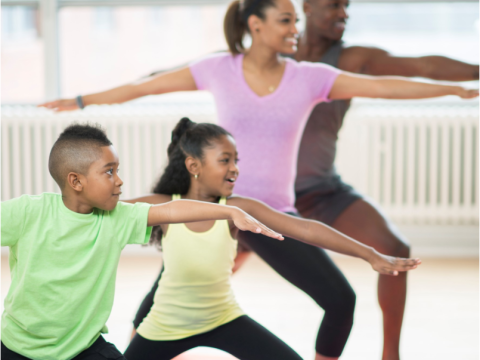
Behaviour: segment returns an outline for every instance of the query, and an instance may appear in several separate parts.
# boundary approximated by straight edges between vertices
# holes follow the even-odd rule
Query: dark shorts
[[[320,221],[331,226],[342,212],[356,200],[363,198],[364,197],[349,185],[344,183],[338,177],[327,190],[324,187],[320,186],[305,190],[296,193],[296,201],[295,205],[300,214],[304,217]]]
[[[101,335],[89,348],[85,350],[71,360],[103,360],[108,359],[127,360],[122,354],[113,344],[106,342],[104,338]],[[30,360],[30,359],[14,352],[7,348],[2,341],[1,346],[1,359],[4,360]]]

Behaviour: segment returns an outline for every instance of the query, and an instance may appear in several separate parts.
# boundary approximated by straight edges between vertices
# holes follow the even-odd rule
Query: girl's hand
[[[421,264],[421,260],[417,258],[418,259],[411,259],[399,258],[385,255],[381,254],[374,250],[373,251],[373,255],[370,257],[369,262],[374,270],[382,274],[388,275],[397,276],[400,271],[406,271],[415,269],[419,265]]]
[[[57,100],[49,102],[48,102],[38,105],[38,107],[44,107],[48,109],[50,109],[56,112],[69,111],[80,109],[79,108],[77,104],[76,99],[59,99],[61,100]]]
[[[477,89],[470,89],[460,88],[460,90],[458,96],[464,99],[470,99],[475,98],[479,96],[479,90]]]
[[[235,225],[239,230],[246,231],[250,231],[256,233],[260,233],[266,236],[280,240],[283,240],[284,238],[282,235],[270,229],[242,210],[238,208],[236,208],[232,215],[232,219]]]

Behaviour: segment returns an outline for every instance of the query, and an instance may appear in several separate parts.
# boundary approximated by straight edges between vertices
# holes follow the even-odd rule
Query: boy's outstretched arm
[[[237,228],[244,231],[249,231],[262,234],[279,240],[283,240],[283,236],[273,231],[237,207],[190,200],[177,200],[158,205],[154,205],[150,208],[148,216],[148,226],[153,226],[163,224],[192,222],[214,220],[224,220],[222,219],[232,220]]]

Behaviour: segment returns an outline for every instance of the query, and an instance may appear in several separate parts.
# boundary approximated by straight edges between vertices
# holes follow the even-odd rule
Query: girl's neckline
[[[261,96],[254,92],[247,82],[244,75],[243,66],[244,54],[240,54],[236,56],[236,64],[239,77],[240,75],[241,82],[243,86],[250,95],[251,96],[258,101],[262,101],[271,99],[277,96],[283,89],[287,77],[289,73],[290,65],[290,59],[285,58],[285,66],[283,74],[279,84],[275,90],[271,93],[266,95]]]
[[[205,235],[210,233],[215,230],[216,226],[217,228],[217,222],[218,224],[219,220],[216,220],[212,226],[208,229],[204,231],[198,232],[200,231],[195,231],[189,228],[188,227],[185,223],[182,223],[183,226],[186,231],[195,235]]]
[[[198,235],[204,235],[208,234],[213,231],[214,231],[217,226],[217,224],[219,220],[216,220],[210,228],[204,231],[195,231],[189,228],[188,228],[187,224],[183,223],[181,224],[187,232],[190,232],[191,234]],[[211,203],[218,204],[219,204],[221,200],[221,198],[217,201],[219,202],[213,202]],[[178,199],[180,200],[182,199],[182,195],[178,195]]]

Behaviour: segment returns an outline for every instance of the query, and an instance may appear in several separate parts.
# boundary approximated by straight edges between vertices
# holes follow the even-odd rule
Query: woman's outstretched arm
[[[82,96],[83,106],[93,105],[123,103],[138,98],[149,95],[161,94],[179,91],[192,91],[197,89],[194,79],[188,66],[184,68],[163,73],[125,85],[101,92]],[[55,112],[77,110],[78,106],[75,98],[71,99],[62,99],[44,103],[39,106],[54,110]]]
[[[263,203],[249,198],[234,197],[229,200],[228,204],[236,206],[253,216],[270,228],[285,235],[309,244],[350,256],[361,258],[370,263],[373,269],[382,274],[397,275],[399,271],[407,271],[415,268],[422,262],[418,259],[409,259],[397,258],[380,254],[376,250],[357,241],[320,222],[292,216],[276,211]]]
[[[390,99],[420,99],[438,97],[449,95],[455,95],[465,99],[474,98],[478,96],[478,90],[466,89],[460,86],[421,83],[402,78],[388,77],[376,77],[364,75],[360,75],[347,72],[342,72],[335,81],[329,95],[329,99],[349,99],[355,97],[377,98]]]

